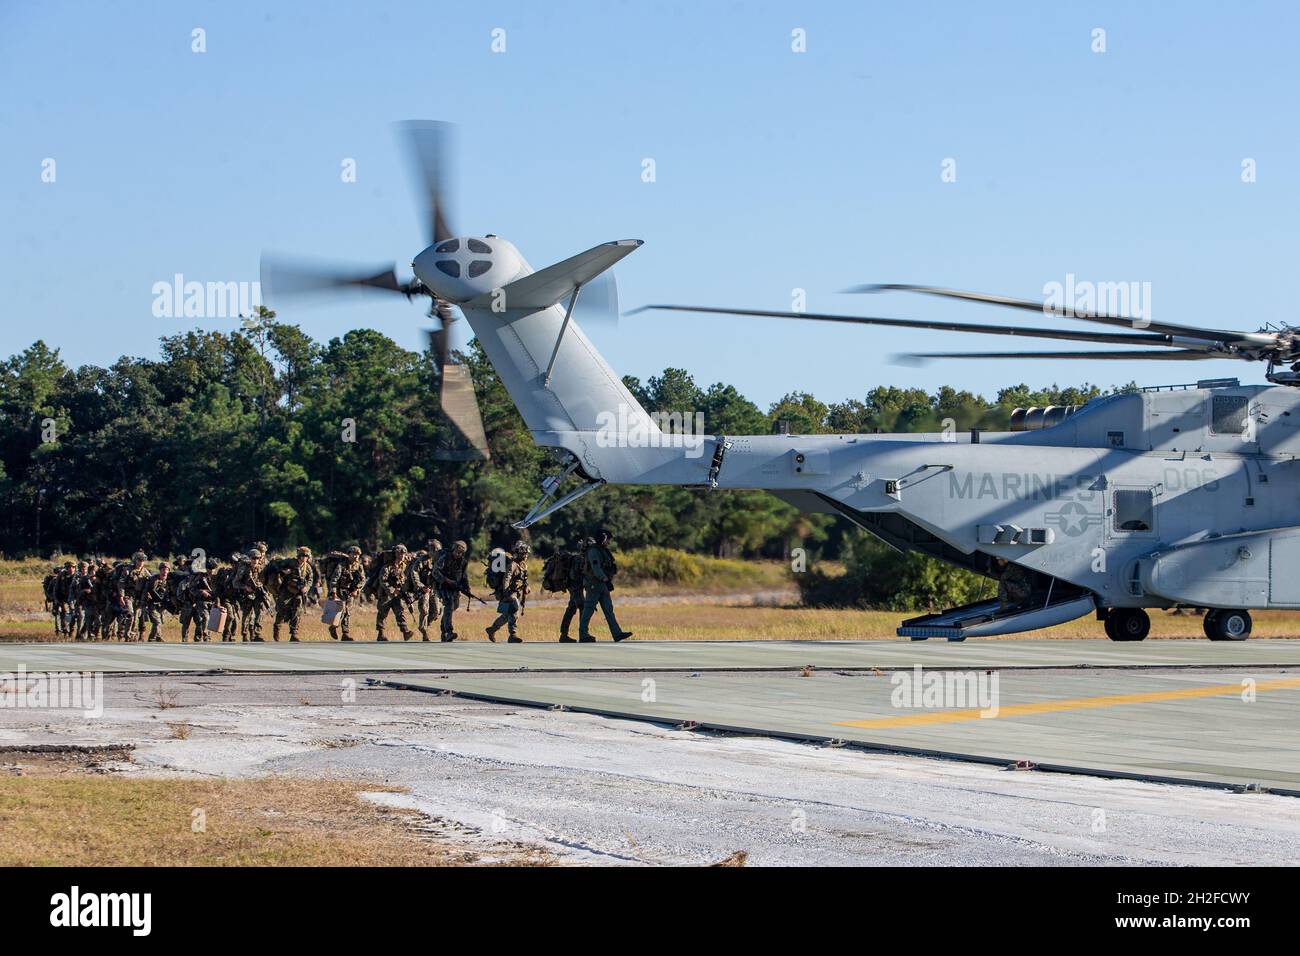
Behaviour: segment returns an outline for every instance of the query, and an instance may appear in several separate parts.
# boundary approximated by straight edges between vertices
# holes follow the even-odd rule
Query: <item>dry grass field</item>
[[[88,866],[387,866],[484,864],[545,865],[553,861],[544,850],[507,844],[492,847],[490,857],[459,843],[416,812],[379,806],[358,796],[362,792],[395,792],[395,788],[363,781],[277,777],[247,780],[144,779],[89,772],[64,760],[0,753],[0,866],[31,865]]]

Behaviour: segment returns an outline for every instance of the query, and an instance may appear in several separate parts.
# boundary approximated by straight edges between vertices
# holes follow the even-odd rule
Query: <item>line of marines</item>
[[[66,561],[43,579],[44,597],[58,635],[78,640],[160,641],[165,613],[179,619],[181,641],[264,642],[264,624],[270,620],[270,639],[296,642],[306,608],[319,605],[332,639],[351,643],[353,618],[363,604],[374,606],[376,641],[388,641],[386,630],[390,617],[404,641],[423,640],[456,641],[455,614],[466,600],[490,603],[470,590],[470,555],[466,542],[457,540],[447,550],[432,537],[414,553],[401,544],[369,556],[356,545],[319,556],[300,546],[292,557],[271,558],[263,541],[223,562],[199,553],[149,568],[146,555],[139,550],[127,561]],[[618,565],[610,549],[611,533],[602,528],[571,551],[557,550],[543,565],[543,589],[568,595],[558,640],[570,644],[572,619],[579,618],[579,642],[593,641],[589,626],[596,609],[602,610],[614,642],[632,636],[618,625],[611,597]],[[492,642],[504,626],[509,642],[520,643],[519,626],[531,590],[528,579],[529,544],[519,541],[510,549],[493,549],[481,566],[498,615],[485,633]]]

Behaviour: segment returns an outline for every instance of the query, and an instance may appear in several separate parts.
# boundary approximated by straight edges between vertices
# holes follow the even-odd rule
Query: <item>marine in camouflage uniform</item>
[[[147,557],[141,550],[133,554],[130,564],[122,561],[113,570],[111,580],[111,609],[116,635],[119,640],[132,641],[141,637],[136,625],[136,612],[141,600],[142,585],[150,578],[145,564]]]
[[[350,634],[350,614],[365,583],[366,573],[361,548],[353,544],[346,552],[346,560],[338,560],[333,563],[327,581],[327,597],[340,603],[342,607],[335,623],[329,626],[329,631],[332,638],[348,642],[354,641]]]
[[[106,559],[100,557],[93,570],[93,610],[90,629],[92,638],[98,640],[110,640],[110,627],[113,617],[112,597],[113,587],[112,583],[113,569]]]
[[[385,622],[391,612],[405,642],[414,637],[407,620],[404,604],[409,557],[405,546],[400,544],[394,547],[390,554],[383,555],[376,570],[373,590],[376,598],[376,641],[387,642],[384,632]]]
[[[454,627],[454,613],[459,608],[461,594],[470,595],[468,580],[468,549],[465,541],[457,540],[450,549],[442,551],[434,561],[432,574],[442,609],[440,628],[442,642],[450,642],[458,639]]]
[[[59,619],[55,604],[55,588],[59,569],[54,565],[43,579],[42,584],[45,611],[50,614],[55,626],[56,634],[61,633]]]
[[[236,595],[239,612],[241,641],[262,642],[262,613],[270,604],[262,578],[266,566],[265,545],[258,541],[246,554],[235,570],[231,583]]]
[[[530,552],[529,546],[521,541],[515,544],[510,553],[502,551],[493,552],[489,559],[488,574],[489,584],[497,580],[492,592],[497,601],[498,618],[484,630],[490,642],[495,642],[496,632],[504,625],[507,629],[509,644],[522,642],[517,633],[517,617],[521,615],[529,592],[526,562]]]
[[[234,586],[235,575],[244,557],[238,551],[231,554],[231,564],[218,567],[211,572],[210,579],[213,585],[214,603],[226,611],[226,615],[221,634],[221,642],[235,642],[236,635],[240,633],[241,621],[238,594]]]
[[[90,626],[95,612],[94,597],[94,582],[93,569],[86,560],[78,561],[72,583],[72,633],[77,641],[84,641],[89,638]]]
[[[433,570],[438,557],[442,551],[442,545],[438,539],[430,538],[427,543],[427,547],[418,552],[415,558],[410,564],[408,575],[408,590],[413,596],[416,615],[416,626],[421,635],[422,641],[430,641],[429,629],[439,618],[439,607]]]
[[[170,590],[172,584],[169,563],[163,560],[158,566],[158,571],[144,580],[139,590],[139,600],[142,617],[150,626],[148,642],[162,642],[161,631],[164,611],[169,610]]]
[[[595,542],[589,537],[580,539],[578,549],[564,554],[567,583],[568,602],[562,615],[559,642],[571,643],[576,641],[570,635],[570,629],[573,618],[580,613],[584,603],[585,559],[586,552]]]
[[[612,536],[608,530],[600,529],[595,536],[595,542],[587,549],[584,570],[584,581],[585,597],[579,620],[579,642],[592,642],[596,639],[591,636],[589,629],[590,621],[598,604],[603,612],[613,640],[617,642],[632,636],[632,632],[622,630],[617,623],[610,595],[614,585],[613,580],[617,572],[617,566],[609,546]]]
[[[70,636],[74,633],[73,594],[75,571],[75,563],[68,559],[54,576],[53,587],[53,613],[57,635]]]
[[[1028,569],[1000,558],[994,560],[994,569],[998,575],[998,596],[1000,608],[1006,609],[1020,605],[1029,600],[1035,589],[1035,578],[1033,572]]]
[[[181,627],[181,641],[186,643],[188,628],[193,627],[195,642],[206,642],[212,640],[207,628],[207,619],[209,611],[215,602],[215,586],[212,580],[212,572],[205,561],[196,565],[191,562],[188,572],[180,582],[177,588],[178,615]]]
[[[301,621],[302,610],[309,601],[309,595],[317,585],[316,567],[309,548],[304,546],[297,549],[295,558],[276,562],[267,566],[263,573],[263,583],[274,600],[275,615],[272,630],[273,641],[279,642],[282,625],[287,623],[291,642],[298,642],[298,632]]]

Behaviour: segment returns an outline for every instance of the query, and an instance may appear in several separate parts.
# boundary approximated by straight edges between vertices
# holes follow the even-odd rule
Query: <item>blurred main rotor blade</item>
[[[398,282],[394,264],[381,267],[349,266],[302,260],[293,260],[263,255],[261,266],[261,281],[263,296],[268,301],[276,297],[370,289],[410,295],[413,289]]]
[[[572,317],[584,326],[616,326],[619,318],[619,305],[617,284],[613,270],[607,270],[583,286],[579,294]]]
[[[908,353],[899,357],[906,360],[957,359],[1052,359],[1137,360],[1175,360],[1246,359],[1250,358],[1240,353],[1212,352],[1191,349],[1163,351],[1159,350],[1048,352],[982,352]]]
[[[1266,333],[1245,333],[1237,331],[1211,329],[1171,323],[1154,322],[1137,318],[1103,314],[1061,306],[1050,306],[1041,301],[1023,300],[1002,296],[906,284],[870,284],[846,288],[845,293],[874,293],[888,291],[901,291],[1002,306],[1033,312],[1050,317],[1070,318],[1103,324],[1208,341],[1236,344],[1265,345],[1275,344],[1276,337]]]
[[[433,121],[408,121],[397,124],[405,141],[409,162],[423,210],[426,244],[431,245],[453,236],[448,208],[448,197],[452,192],[453,176],[449,165],[454,128],[451,124]]]
[[[627,313],[631,315],[647,310],[662,310],[823,321],[997,335],[1018,336],[1118,344],[1172,345],[1170,336],[1150,333],[1116,333],[1054,329],[1040,329],[1019,326],[993,325],[830,314],[673,305],[647,305]]]
[[[436,456],[445,460],[490,460],[490,453],[469,370],[464,365],[449,363],[441,367],[440,401],[443,413],[464,439],[464,444],[437,449]]]

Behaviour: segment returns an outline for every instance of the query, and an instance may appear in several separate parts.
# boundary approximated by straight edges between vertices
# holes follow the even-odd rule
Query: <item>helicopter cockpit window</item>
[[[480,240],[473,238],[467,239],[467,244],[469,251],[479,254],[490,254],[492,250],[490,246]]]
[[[460,266],[458,262],[454,260],[441,260],[436,262],[436,267],[445,274],[453,278],[460,278]]]
[[[436,247],[435,252],[440,253],[453,253],[459,250],[459,239],[451,239],[442,243]]]
[[[492,265],[490,261],[486,260],[473,260],[468,267],[468,278],[475,278],[490,270]]]
[[[1213,434],[1224,435],[1244,435],[1247,429],[1246,422],[1248,399],[1244,396],[1222,395],[1212,397],[1211,416],[1211,430]]]
[[[1135,532],[1150,532],[1153,527],[1153,493],[1148,490],[1116,490],[1114,496],[1114,527],[1116,531]]]

